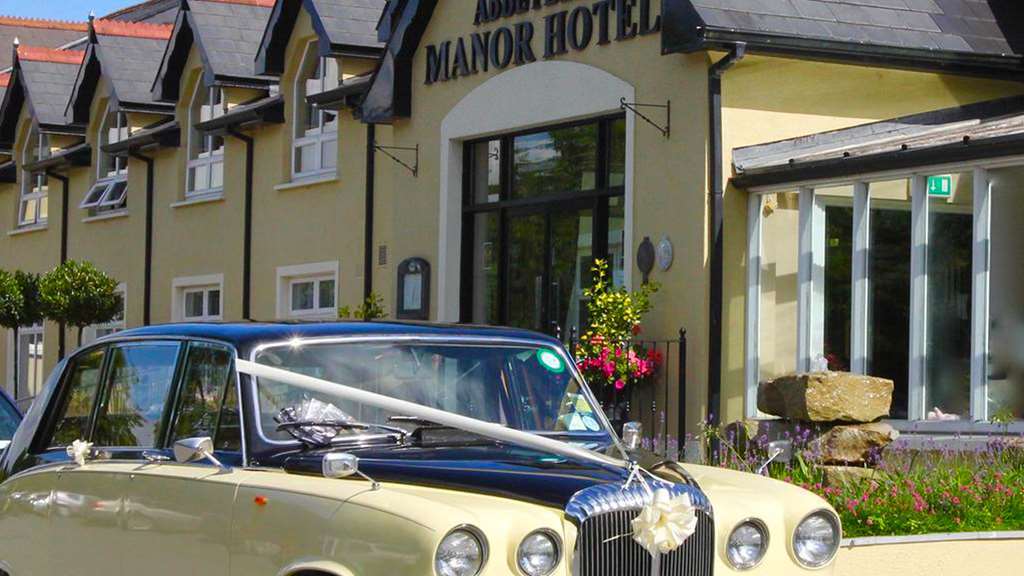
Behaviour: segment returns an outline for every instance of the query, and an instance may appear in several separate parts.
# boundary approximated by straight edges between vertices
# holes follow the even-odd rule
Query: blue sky
[[[142,0],[0,0],[0,15],[82,21],[86,20],[89,13],[93,11],[98,16],[102,16],[124,7],[135,4]]]

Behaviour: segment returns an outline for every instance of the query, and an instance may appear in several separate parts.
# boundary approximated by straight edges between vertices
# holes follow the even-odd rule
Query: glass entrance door
[[[582,301],[594,255],[593,238],[593,210],[589,208],[570,210],[560,207],[556,210],[549,208],[534,213],[511,213],[508,218],[507,245],[507,288],[504,292],[503,304],[508,325],[546,332],[556,336],[567,336],[578,331],[583,320]]]

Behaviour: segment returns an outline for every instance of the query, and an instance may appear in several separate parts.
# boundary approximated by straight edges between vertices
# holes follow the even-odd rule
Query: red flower
[[[642,330],[641,325],[639,323],[632,325],[632,334],[635,336],[640,334]]]

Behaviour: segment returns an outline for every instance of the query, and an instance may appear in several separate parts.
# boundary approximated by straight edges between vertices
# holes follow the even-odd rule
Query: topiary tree
[[[37,275],[20,271],[11,272],[4,270],[0,270],[0,326],[8,328],[12,330],[16,350],[20,327],[33,325],[42,320],[41,306],[38,297],[38,284],[39,280]],[[16,380],[18,376],[18,355],[16,351],[13,358],[13,369]]]
[[[122,308],[121,296],[117,291],[118,282],[98,269],[90,262],[69,260],[44,275],[39,282],[39,296],[43,314],[49,319],[77,328],[78,345],[82,344],[82,332],[85,326],[113,321]]]

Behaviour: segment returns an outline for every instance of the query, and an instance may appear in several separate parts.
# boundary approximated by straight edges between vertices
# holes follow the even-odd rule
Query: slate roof
[[[717,47],[736,41],[749,41],[752,48],[781,52],[792,49],[838,54],[853,51],[868,52],[878,48],[895,50],[911,64],[952,55],[973,56],[974,61],[1012,59],[1007,64],[1019,66],[1024,52],[1024,3],[1019,0],[665,0],[663,42],[667,52],[684,52]]]
[[[115,94],[121,103],[149,104],[155,102],[151,91],[153,79],[161,61],[171,29],[167,26],[165,38],[129,36],[98,33],[95,50],[103,68],[103,73],[112,83]]]
[[[215,75],[239,78],[253,78],[258,77],[254,69],[254,61],[265,28],[271,12],[272,2],[233,3],[220,0],[215,1],[203,0],[187,0],[188,10],[207,63]]]
[[[758,186],[800,181],[821,177],[833,177],[879,170],[883,167],[894,168],[935,163],[932,155],[946,156],[946,161],[957,161],[1010,153],[1004,146],[1011,142],[1017,147],[1024,139],[1024,96],[1006,98],[918,114],[775,142],[739,148],[733,151],[734,184],[741,187]]]
[[[85,53],[81,51],[64,51],[48,50],[23,45],[18,47],[18,58],[15,68],[18,81],[23,82],[28,99],[39,125],[52,127],[66,125],[65,109],[73,88],[77,72]]]
[[[115,11],[102,18],[110,20],[127,20],[137,22],[144,22],[174,24],[180,0],[149,0]]]
[[[276,3],[266,27],[256,61],[257,73],[277,75],[283,72],[284,53],[300,10],[305,9],[310,16],[319,41],[328,47],[326,52],[338,55],[354,54],[376,56],[383,50],[384,44],[378,37],[376,29],[387,0],[282,0]]]
[[[84,22],[69,22],[50,20],[18,18],[14,17],[0,16],[0,69],[6,69],[12,65],[13,52],[10,48],[13,44],[14,39],[18,38],[23,45],[42,46],[54,48],[62,46],[84,38],[88,25]]]

